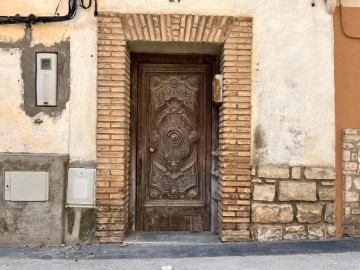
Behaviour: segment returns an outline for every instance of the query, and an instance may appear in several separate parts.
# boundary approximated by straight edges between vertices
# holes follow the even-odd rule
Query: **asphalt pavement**
[[[217,269],[231,270],[236,269],[292,269],[360,269],[360,238],[347,239],[313,240],[266,242],[224,243],[217,241],[172,242],[151,242],[132,241],[122,244],[102,244],[38,247],[0,246],[0,269],[36,269],[40,270],[59,269],[129,269],[133,270],[144,269],[158,269],[187,270],[204,269],[208,270]]]

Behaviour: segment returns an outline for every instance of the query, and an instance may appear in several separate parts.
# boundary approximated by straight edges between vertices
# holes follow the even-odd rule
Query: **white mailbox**
[[[36,78],[36,106],[56,106],[57,104],[57,53],[37,53]]]
[[[95,189],[96,169],[82,168],[69,168],[68,174],[67,197],[67,202],[66,207],[95,207]]]
[[[5,171],[4,176],[4,196],[5,201],[47,201],[49,194],[49,177],[48,172],[44,171]]]

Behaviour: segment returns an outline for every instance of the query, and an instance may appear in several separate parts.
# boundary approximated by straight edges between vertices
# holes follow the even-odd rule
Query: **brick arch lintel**
[[[102,12],[98,18],[98,66],[97,89],[97,144],[96,235],[100,242],[121,242],[129,229],[129,174],[130,152],[130,53],[127,41],[166,42],[192,42],[223,43],[223,49],[221,55],[220,70],[224,77],[223,103],[220,108],[219,127],[219,171],[215,173],[219,180],[219,208],[220,236],[223,241],[245,241],[250,239],[250,199],[251,195],[250,184],[251,85],[252,25],[252,19],[239,17],[168,14],[126,14]]]

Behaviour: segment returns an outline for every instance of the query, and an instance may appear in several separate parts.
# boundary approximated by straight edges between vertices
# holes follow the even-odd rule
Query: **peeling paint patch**
[[[59,23],[45,24],[37,24],[32,27],[33,29],[33,37],[30,46],[32,47],[37,44],[42,44],[48,47],[54,46],[53,45],[57,42],[65,41],[69,40],[69,36],[70,34],[69,30],[70,26],[70,22],[57,22]]]
[[[0,132],[1,136],[0,145],[0,152],[14,152],[51,153],[68,154],[69,135],[70,77],[70,42],[56,44],[56,46],[49,48],[41,44],[33,48],[29,48],[32,37],[31,29],[26,29],[23,33],[23,38],[14,43],[0,42],[0,59],[2,59],[2,63],[0,67],[0,106],[5,113],[0,116]],[[39,50],[44,51],[59,51],[59,82],[58,93],[59,93],[58,108],[35,107],[35,65],[36,57],[35,53]]]
[[[43,44],[37,44],[31,47],[32,35],[32,29],[26,28],[23,38],[14,43],[8,43],[0,42],[0,47],[4,50],[8,50],[16,48],[21,50],[22,53],[20,58],[22,74],[21,75],[24,83],[23,94],[23,103],[20,107],[28,116],[33,117],[41,112],[51,117],[59,117],[66,108],[66,104],[69,100],[70,96],[70,41],[64,41],[56,43],[52,46],[48,47]],[[58,74],[57,97],[57,107],[36,107],[36,52],[54,52],[58,54]]]

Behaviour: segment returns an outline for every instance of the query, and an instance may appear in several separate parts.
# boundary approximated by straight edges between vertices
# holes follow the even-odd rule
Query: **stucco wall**
[[[99,10],[126,13],[186,13],[241,16],[250,16],[254,18],[253,92],[253,109],[252,124],[254,137],[253,144],[253,164],[276,164],[333,166],[335,156],[334,113],[333,44],[332,16],[326,13],[324,1],[284,0],[265,1],[251,0],[236,1],[232,0],[215,1],[211,0],[170,2],[166,0],[101,0],[99,4]],[[7,63],[0,66],[0,103],[6,105],[8,114],[0,114],[0,131],[1,137],[0,152],[24,152],[69,153],[71,162],[95,162],[96,94],[96,20],[92,15],[92,11],[79,10],[75,19],[66,23],[33,26],[31,46],[41,42],[48,46],[61,41],[70,40],[70,100],[60,116],[50,118],[44,117],[45,121],[40,125],[34,125],[31,117],[25,115],[21,108],[23,85],[20,60],[21,50],[0,50],[1,63]],[[37,10],[19,0],[12,3],[0,4],[0,9],[5,15],[34,13],[39,15],[54,13],[58,1],[37,1]],[[24,26],[0,26],[0,44],[21,40],[24,35]],[[63,14],[67,8],[63,3],[59,10]],[[46,140],[38,140],[42,134],[46,134]]]
[[[62,204],[64,199],[66,164],[68,159],[67,155],[59,155],[19,154],[0,154],[0,172],[6,171],[18,170],[41,171],[47,171],[49,174],[49,197],[47,201],[39,202],[22,202],[4,201],[3,188],[0,188],[0,244],[34,245],[38,246],[49,245],[58,245],[62,243],[63,239],[63,215],[64,209]],[[4,175],[0,173],[0,186],[4,187]]]
[[[69,22],[50,24],[40,24],[33,26],[31,31],[23,25],[0,26],[0,58],[2,63],[0,67],[0,103],[6,114],[0,114],[0,152],[39,153],[49,153],[70,154],[70,165],[94,167],[96,156],[95,135],[96,120],[96,19],[91,12],[79,10],[76,18]],[[67,100],[64,108],[51,115],[41,112],[29,115],[26,112],[26,106],[24,102],[24,92],[30,91],[23,80],[29,72],[24,62],[35,62],[35,53],[26,56],[25,52],[41,44],[41,49],[35,50],[44,52],[54,50],[53,45],[65,43],[71,40],[69,47],[70,54],[66,56],[71,66],[71,74],[64,76],[59,76],[59,82],[68,81],[70,96]],[[7,15],[20,12],[16,8],[11,9],[7,3],[5,10]],[[49,4],[44,4],[44,10],[35,12],[39,15],[47,15],[46,7],[53,7]],[[35,13],[34,8],[25,10],[23,6],[23,10],[20,14],[24,15],[30,12]],[[51,112],[52,108],[43,110]]]

